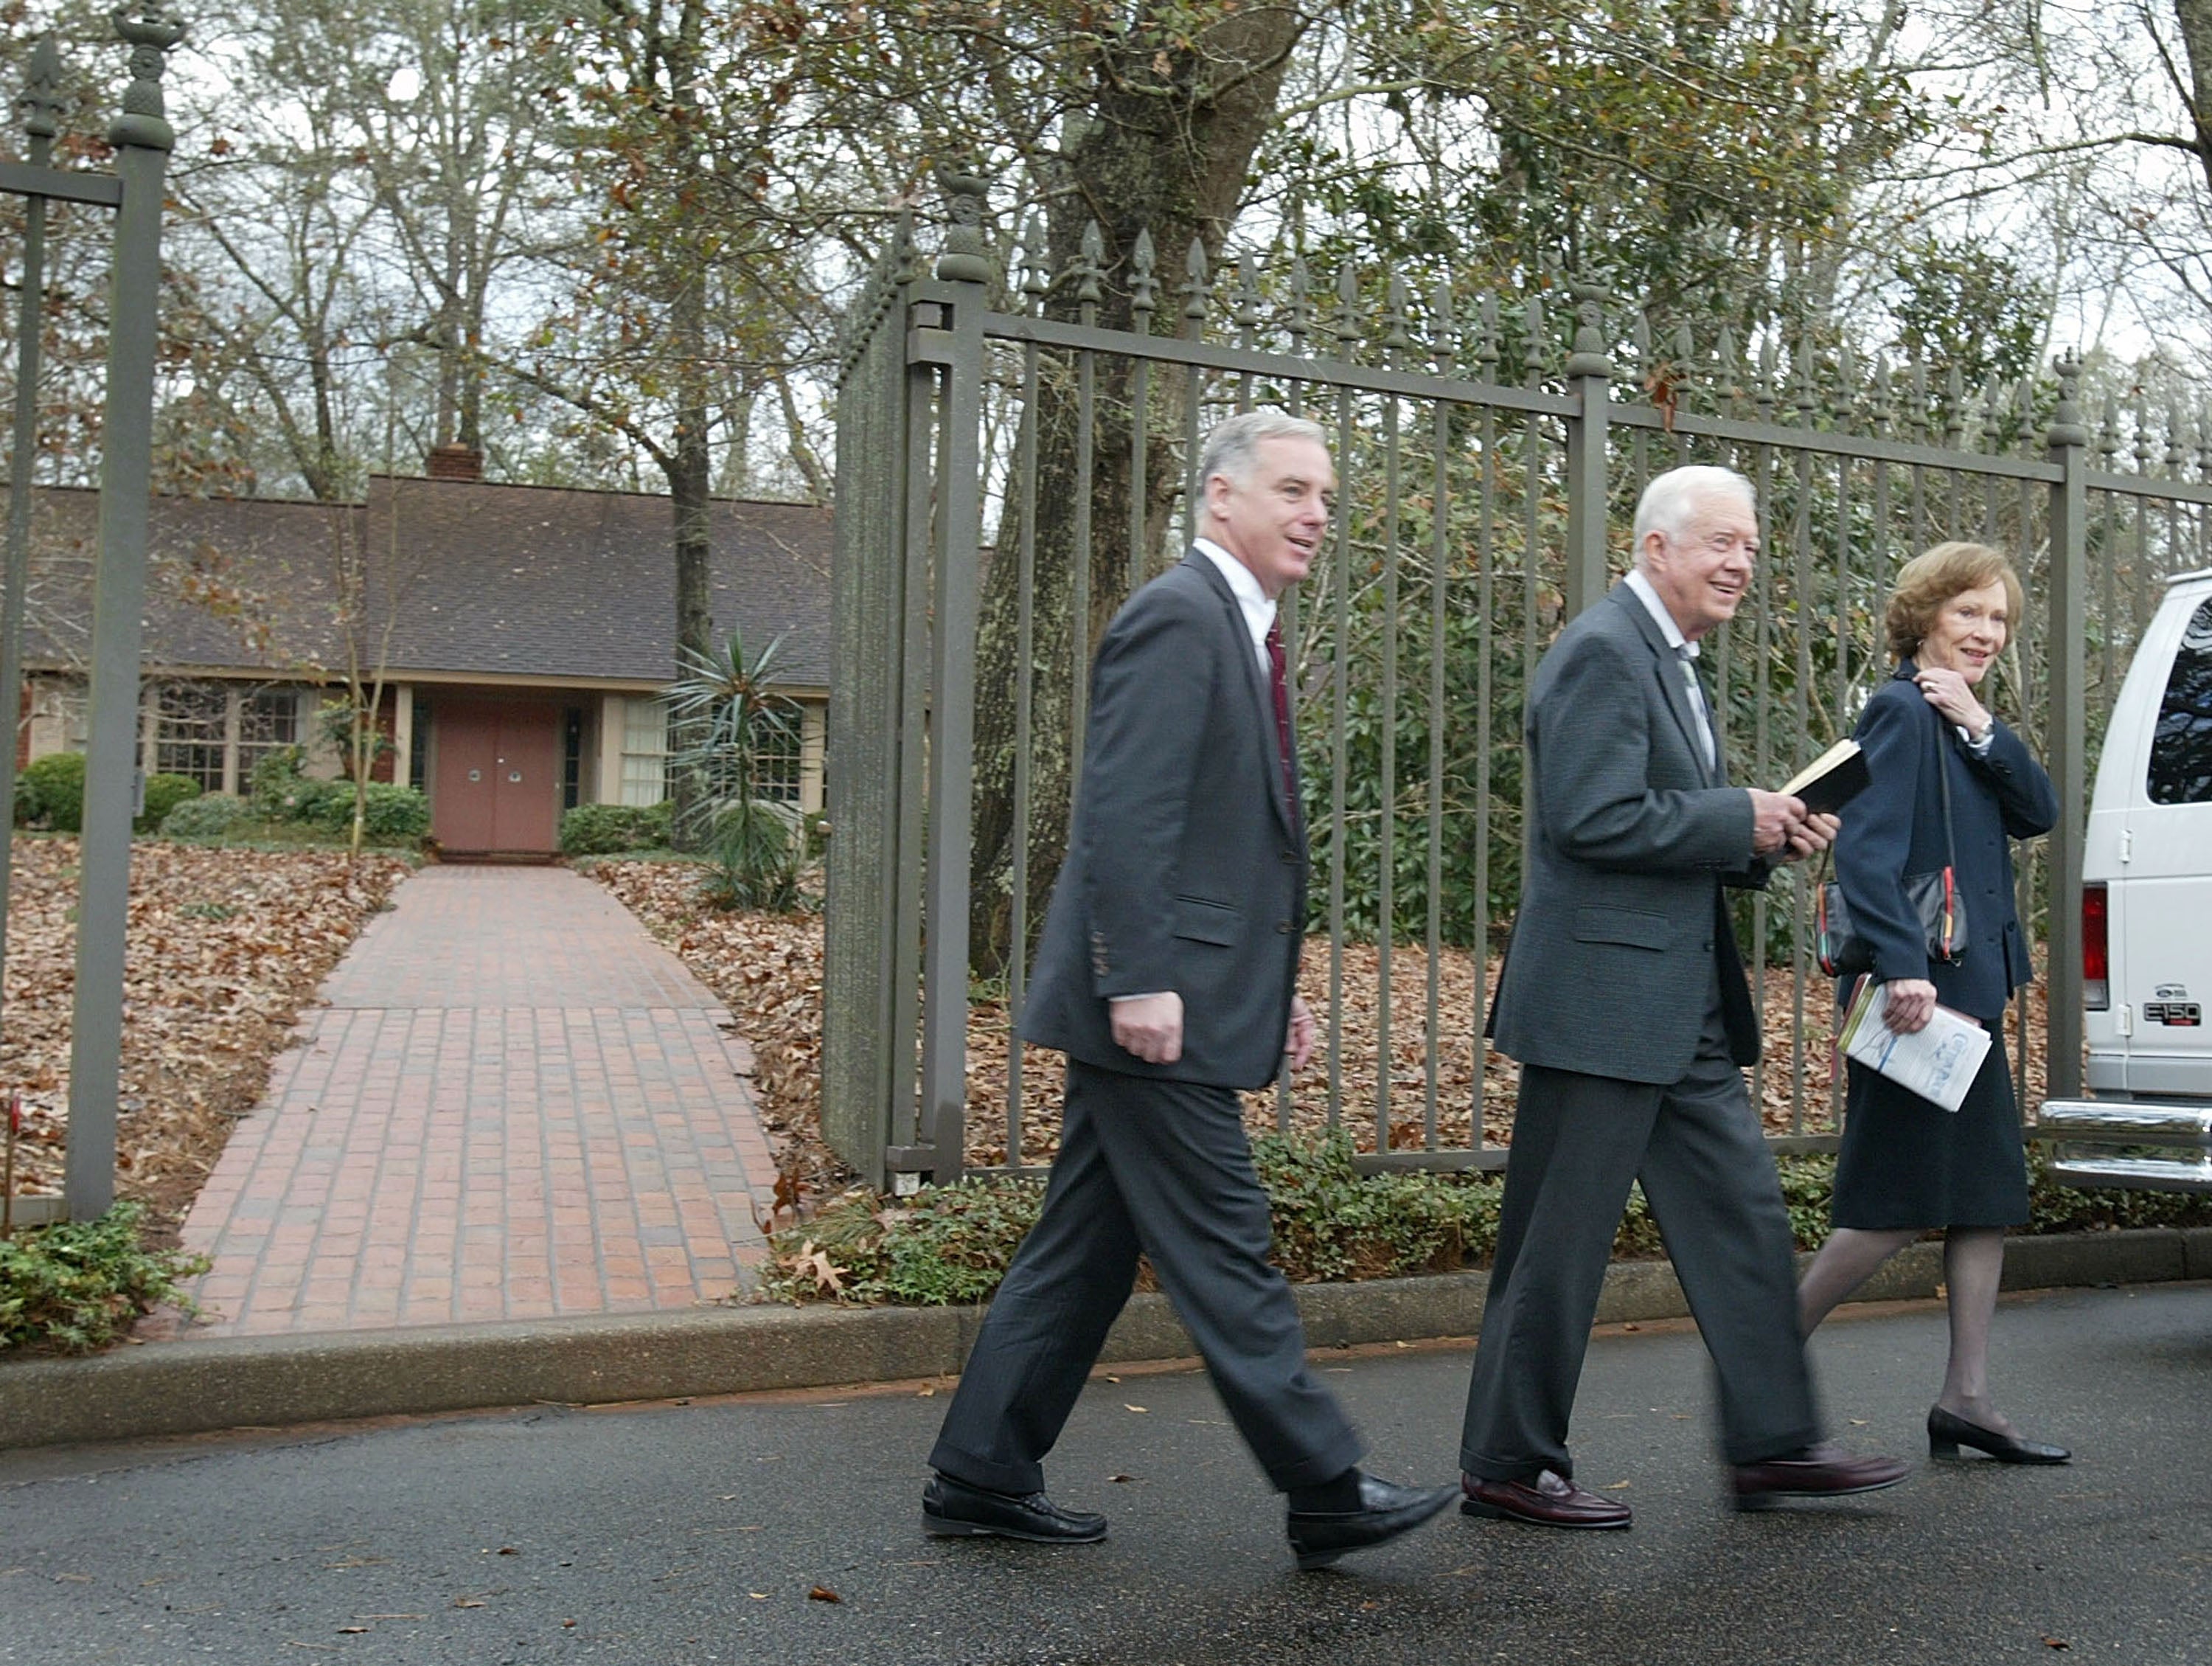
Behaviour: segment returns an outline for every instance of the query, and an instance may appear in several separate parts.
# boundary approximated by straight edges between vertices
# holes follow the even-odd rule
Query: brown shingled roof
[[[246,499],[156,498],[153,505],[145,659],[152,666],[289,674],[343,664],[343,647],[335,627],[333,552],[340,538],[368,538],[376,608],[397,582],[402,601],[387,668],[392,674],[665,681],[672,674],[674,625],[672,508],[665,496],[380,476],[362,507]],[[825,687],[829,679],[830,511],[812,506],[720,500],[711,506],[713,612],[718,637],[736,624],[754,653],[781,635],[779,682]],[[27,664],[79,664],[88,637],[98,497],[88,489],[42,489],[35,506]]]

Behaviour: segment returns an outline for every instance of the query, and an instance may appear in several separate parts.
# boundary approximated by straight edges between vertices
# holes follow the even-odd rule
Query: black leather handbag
[[[1941,869],[1903,877],[1903,893],[1922,923],[1930,963],[1956,964],[1963,958],[1968,935],[1965,904],[1955,883],[1955,849],[1948,772],[1942,755],[1944,721],[1930,708],[1936,725],[1933,734],[1946,836],[1947,864]],[[1830,878],[1819,885],[1816,904],[1816,947],[1820,964],[1829,976],[1842,978],[1873,971],[1873,945],[1856,930],[1841,883]]]

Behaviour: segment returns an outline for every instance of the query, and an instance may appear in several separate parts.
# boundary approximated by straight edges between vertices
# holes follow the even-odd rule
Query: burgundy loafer
[[[1497,1481],[1462,1474],[1462,1514],[1506,1519],[1552,1527],[1585,1529],[1614,1529],[1629,1528],[1632,1513],[1626,1505],[1588,1492],[1548,1468],[1525,1481]]]
[[[1849,1457],[1831,1445],[1822,1444],[1790,1455],[1734,1467],[1731,1483],[1734,1505],[1740,1511],[1762,1510],[1786,1499],[1824,1499],[1850,1496],[1884,1489],[1904,1481],[1910,1468],[1904,1462],[1886,1457]]]

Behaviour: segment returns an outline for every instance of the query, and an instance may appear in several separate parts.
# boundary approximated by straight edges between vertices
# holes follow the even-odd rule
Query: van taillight
[[[2083,978],[2085,1005],[2088,1010],[2103,1011],[2109,1007],[2107,888],[2103,883],[2084,885],[2081,900]]]

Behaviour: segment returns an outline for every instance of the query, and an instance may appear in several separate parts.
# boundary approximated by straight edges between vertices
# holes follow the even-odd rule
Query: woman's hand
[[[1993,720],[1990,712],[1978,702],[1970,684],[1959,672],[1946,666],[1930,666],[1920,669],[1914,678],[1924,697],[1948,721],[1966,729],[1970,735],[1979,735]]]
[[[1893,1033],[1908,1034],[1924,1029],[1933,1014],[1936,992],[1933,983],[1923,979],[1893,980],[1885,985],[1884,1022]]]

